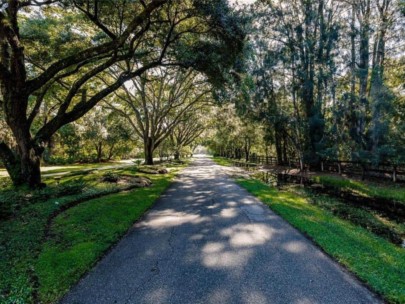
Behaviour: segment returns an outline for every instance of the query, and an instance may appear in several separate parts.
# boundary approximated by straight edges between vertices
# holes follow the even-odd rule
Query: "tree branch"
[[[135,29],[146,21],[147,21],[152,12],[167,2],[169,0],[153,0],[139,15],[135,16],[122,35],[111,41],[94,47],[91,47],[75,54],[67,57],[54,63],[47,68],[47,70],[37,77],[27,82],[27,93],[29,94],[37,90],[61,71],[69,67],[80,63],[91,58],[119,49],[124,45],[127,39]]]
[[[85,114],[91,109],[101,100],[119,88],[128,80],[135,77],[139,76],[147,70],[157,66],[160,64],[160,61],[154,61],[140,68],[135,71],[128,73],[124,73],[112,84],[108,87],[102,90],[96,94],[87,101],[82,101],[75,105],[73,109],[69,112],[65,113],[59,113],[37,132],[34,141],[43,142],[50,138],[60,127],[64,125],[74,121],[81,117]]]

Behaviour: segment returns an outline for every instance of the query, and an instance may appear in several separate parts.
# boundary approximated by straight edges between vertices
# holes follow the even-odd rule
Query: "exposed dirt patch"
[[[151,180],[145,177],[134,176],[126,175],[121,175],[118,180],[117,183],[117,184],[127,186],[131,185],[141,187],[147,187],[151,186],[152,183]]]
[[[168,170],[167,169],[163,167],[151,166],[143,166],[138,168],[138,172],[144,173],[147,174],[167,174],[168,172]]]

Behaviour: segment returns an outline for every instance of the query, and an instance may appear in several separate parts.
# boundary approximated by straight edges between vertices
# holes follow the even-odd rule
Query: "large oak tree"
[[[92,0],[37,0],[33,1],[3,0],[0,4],[0,112],[13,136],[14,147],[0,137],[0,157],[15,185],[27,184],[33,187],[41,185],[40,162],[45,145],[59,128],[83,116],[101,100],[119,88],[128,80],[139,76],[149,69],[162,65],[180,65],[194,68],[206,73],[211,81],[220,84],[222,80],[220,76],[233,65],[243,44],[243,33],[239,28],[238,21],[224,0],[186,1],[152,0],[127,1],[121,0],[110,1]],[[56,33],[60,42],[73,36],[80,36],[76,43],[66,44],[62,50],[59,42],[48,46],[47,31],[70,21],[68,35]],[[97,78],[118,65],[132,67],[124,69],[115,80],[107,85],[97,82]],[[49,119],[33,126],[46,99],[51,99],[53,104]],[[37,35],[23,35],[24,24],[34,21],[39,25]],[[55,10],[50,14],[46,15],[47,10]],[[63,18],[68,13],[69,19]]]
[[[153,165],[153,156],[154,152],[174,131],[177,126],[187,120],[190,115],[199,111],[211,100],[211,88],[204,77],[190,69],[186,70],[163,67],[147,71],[142,77],[133,79],[120,89],[113,94],[111,100],[105,102],[114,110],[125,118],[135,133],[144,143],[145,164]]]

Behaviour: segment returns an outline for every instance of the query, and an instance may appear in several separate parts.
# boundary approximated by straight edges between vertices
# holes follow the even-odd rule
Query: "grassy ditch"
[[[390,302],[395,303],[405,303],[405,250],[395,245],[364,228],[336,216],[331,210],[327,210],[314,203],[306,194],[295,193],[287,190],[283,192],[254,179],[237,179],[238,184],[246,189],[299,230],[307,235],[330,255],[354,273],[362,280],[368,284],[371,288]]]
[[[338,188],[344,190],[352,191],[360,195],[368,197],[374,197],[378,198],[394,200],[405,204],[405,188],[403,185],[399,186],[385,186],[377,185],[372,183],[368,183],[346,178],[335,176],[317,176],[312,179],[316,182],[321,184]]]
[[[405,237],[405,224],[403,220],[403,209],[404,204],[400,201],[405,190],[404,188],[397,185],[378,184],[353,180],[337,176],[318,176],[305,179],[304,188],[293,186],[300,178],[300,176],[292,175],[287,177],[297,177],[286,184],[284,180],[277,182],[277,177],[273,176],[268,176],[262,172],[255,172],[251,176],[266,183],[274,183],[279,185],[283,185],[282,188],[295,193],[308,199],[314,204],[340,218],[348,221],[357,226],[362,227],[375,234],[397,245],[401,245]],[[213,158],[220,163],[226,164],[226,159],[220,158]]]

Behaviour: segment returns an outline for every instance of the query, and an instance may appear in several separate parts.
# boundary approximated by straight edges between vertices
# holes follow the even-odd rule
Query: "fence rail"
[[[361,176],[363,180],[368,177],[373,177],[390,179],[394,182],[401,181],[405,181],[405,164],[382,163],[378,164],[374,164],[370,162],[364,162],[340,160],[321,160],[319,171],[324,172],[331,172],[339,174],[344,174],[354,176]],[[271,156],[251,155],[247,161],[236,161],[242,165],[243,163],[248,164],[251,168],[253,164],[263,165],[278,165],[277,157]],[[290,168],[302,169],[306,171],[310,171],[310,167],[300,161],[299,157],[294,159],[290,159],[283,165]]]

